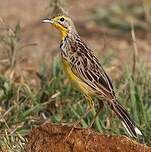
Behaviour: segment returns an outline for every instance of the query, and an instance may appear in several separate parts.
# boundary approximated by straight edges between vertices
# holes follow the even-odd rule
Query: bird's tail
[[[110,105],[112,109],[122,121],[123,126],[125,127],[130,136],[135,137],[135,138],[139,136],[143,136],[142,135],[141,131],[137,128],[134,122],[130,117],[127,112],[120,104],[117,100],[111,100]]]

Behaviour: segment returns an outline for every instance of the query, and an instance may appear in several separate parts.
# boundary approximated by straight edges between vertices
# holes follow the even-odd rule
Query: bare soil
[[[65,140],[66,136],[70,133],[71,127],[59,125],[51,124],[52,123],[47,123],[43,125],[42,126],[32,130],[28,136],[28,142],[26,146],[26,151],[29,152],[151,152],[151,148],[145,145],[138,143],[135,141],[125,136],[117,136],[105,135],[101,134],[89,129],[74,129],[70,136]]]

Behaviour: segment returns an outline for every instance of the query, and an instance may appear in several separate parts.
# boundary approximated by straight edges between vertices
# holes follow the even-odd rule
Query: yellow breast
[[[65,72],[68,76],[71,81],[81,90],[84,94],[89,95],[93,94],[95,92],[91,89],[93,88],[91,88],[77,76],[74,74],[69,63],[64,59],[62,59],[64,70]]]

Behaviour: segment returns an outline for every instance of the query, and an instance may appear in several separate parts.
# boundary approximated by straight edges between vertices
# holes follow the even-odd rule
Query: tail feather
[[[135,123],[134,122],[130,117],[127,112],[118,102],[119,101],[113,100],[112,100],[110,104],[110,105],[112,109],[122,121],[123,126],[125,127],[130,136],[137,137],[139,136],[137,135],[141,136],[142,136],[142,135],[141,131],[137,128]]]

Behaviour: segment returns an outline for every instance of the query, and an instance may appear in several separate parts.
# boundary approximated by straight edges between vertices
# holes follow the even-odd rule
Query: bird
[[[61,62],[63,66],[65,72],[69,78],[83,94],[85,98],[88,102],[88,106],[86,110],[79,120],[75,122],[76,126],[82,119],[86,117],[89,112],[91,112],[94,107],[94,105],[93,96],[97,96],[99,104],[99,109],[89,126],[90,127],[92,126],[103,107],[104,103],[104,102],[108,104],[111,109],[117,116],[122,122],[123,125],[126,129],[129,135],[136,138],[143,135],[142,134],[142,133],[135,123],[131,118],[126,110],[118,101],[113,88],[112,82],[97,58],[94,54],[94,53],[81,38],[76,29],[74,24],[72,20],[69,16],[65,15],[58,15],[56,16],[51,18],[47,18],[42,21],[44,23],[48,23],[55,27],[60,33],[61,35],[60,50]]]

